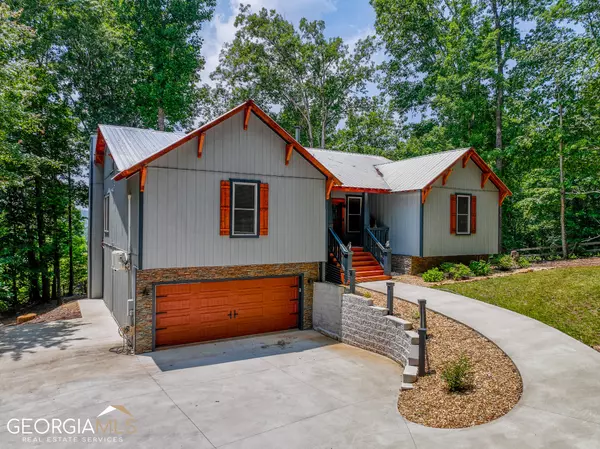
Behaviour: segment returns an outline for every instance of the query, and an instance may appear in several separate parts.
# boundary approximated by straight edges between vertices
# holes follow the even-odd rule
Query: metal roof
[[[338,178],[342,183],[343,187],[370,189],[377,189],[390,190],[389,186],[383,178],[377,171],[375,167],[378,164],[382,164],[392,162],[385,157],[372,155],[311,148],[306,148],[314,157]]]
[[[99,125],[100,132],[110,150],[110,153],[119,171],[125,170],[129,168],[185,136],[185,133],[171,132],[164,132],[147,129],[143,129],[109,125]]]
[[[403,160],[376,165],[376,169],[380,172],[392,191],[397,192],[419,190],[424,188],[434,180],[466,153],[471,149],[468,148],[459,149],[421,156]]]

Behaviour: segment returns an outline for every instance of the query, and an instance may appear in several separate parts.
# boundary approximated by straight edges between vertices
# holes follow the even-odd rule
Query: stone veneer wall
[[[411,330],[412,326],[409,322],[388,314],[387,308],[373,306],[373,301],[357,295],[349,294],[344,294],[342,298],[342,316],[341,341],[385,356],[392,359],[406,367],[418,365],[418,334]]]
[[[469,261],[487,259],[490,255],[472,255],[450,256],[424,257],[410,256],[396,255],[392,255],[392,271],[403,274],[411,274],[415,275],[423,273],[431,268],[439,266],[442,262],[449,262],[462,263],[467,265],[471,262]]]
[[[153,285],[156,283],[224,279],[233,279],[290,275],[304,275],[303,296],[303,328],[308,329],[312,328],[313,283],[318,280],[319,272],[319,262],[312,263],[296,263],[263,265],[199,267],[173,268],[138,270],[136,278],[135,329],[135,343],[136,353],[152,352],[153,324]]]

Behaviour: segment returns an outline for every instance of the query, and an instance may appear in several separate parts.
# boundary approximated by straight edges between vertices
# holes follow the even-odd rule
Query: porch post
[[[370,216],[369,197],[369,193],[365,192],[364,194],[363,207],[364,224],[364,228],[369,228],[370,226]]]

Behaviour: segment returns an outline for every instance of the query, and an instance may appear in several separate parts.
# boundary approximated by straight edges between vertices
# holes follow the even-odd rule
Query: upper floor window
[[[258,236],[257,226],[258,210],[258,182],[232,181],[232,236]]]
[[[471,195],[464,195],[456,194],[456,234],[471,234]]]
[[[104,195],[104,208],[103,221],[104,233],[108,235],[109,231],[109,224],[110,202],[110,195],[106,195],[105,197]]]

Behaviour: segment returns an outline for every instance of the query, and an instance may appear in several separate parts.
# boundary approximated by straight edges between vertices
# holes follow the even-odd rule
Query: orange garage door
[[[297,328],[299,308],[299,277],[273,278],[160,285],[156,287],[156,346],[190,343]]]

